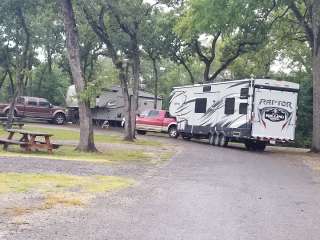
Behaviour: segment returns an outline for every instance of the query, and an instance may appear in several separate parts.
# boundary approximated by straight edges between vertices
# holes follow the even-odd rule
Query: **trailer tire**
[[[250,151],[254,150],[253,145],[254,144],[250,141],[247,141],[244,143],[247,150]]]
[[[188,141],[191,140],[192,137],[189,135],[185,134],[181,134],[181,135],[183,139],[184,140]]]
[[[220,146],[220,142],[219,135],[217,134],[212,135],[214,136],[214,144],[212,145],[216,146]]]
[[[219,137],[219,144],[220,142],[219,146],[226,147],[228,146],[229,139],[223,134],[222,133]]]
[[[215,145],[214,140],[214,134],[209,134],[209,144],[214,146]]]

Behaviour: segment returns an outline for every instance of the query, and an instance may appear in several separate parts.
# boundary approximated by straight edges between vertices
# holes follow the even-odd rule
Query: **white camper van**
[[[276,143],[293,141],[295,136],[297,104],[299,85],[295,83],[268,79],[245,79],[241,80],[214,83],[175,87],[171,95],[169,111],[172,116],[176,117],[178,124],[178,130],[182,137],[186,139],[194,138],[208,138],[210,144],[220,146],[227,146],[228,142],[233,141],[245,143],[246,147],[251,150],[258,150],[263,151],[268,143]]]

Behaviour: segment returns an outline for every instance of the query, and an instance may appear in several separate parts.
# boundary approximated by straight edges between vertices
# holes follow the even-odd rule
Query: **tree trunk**
[[[11,128],[13,123],[16,103],[17,98],[21,93],[24,89],[25,85],[24,84],[24,79],[26,75],[25,70],[29,69],[28,60],[30,56],[29,52],[30,44],[30,40],[31,36],[27,26],[25,18],[21,6],[17,6],[16,11],[17,20],[16,23],[16,33],[19,33],[21,29],[25,35],[23,50],[22,54],[20,56],[18,49],[18,44],[16,43],[16,49],[17,49],[16,54],[16,88],[14,92],[14,85],[12,77],[10,71],[8,70],[10,81],[12,93],[12,97],[10,105],[6,128]],[[17,34],[16,39],[17,43],[22,37]]]
[[[15,92],[14,82],[13,79],[12,74],[10,70],[8,70],[8,74],[10,83],[10,92],[11,96],[13,96]]]
[[[37,90],[38,88],[38,93],[42,92],[41,91],[43,79],[45,75],[47,72],[47,66],[46,64],[42,70],[41,69],[41,74],[39,80],[38,86]],[[50,74],[49,76],[51,76]],[[49,75],[49,72],[48,73]]]
[[[132,132],[134,139],[135,137],[136,116],[138,110],[139,92],[140,72],[140,58],[139,49],[136,37],[136,35],[131,38],[132,44],[132,49],[133,71],[133,81],[132,88],[133,92],[131,108],[131,109]]]
[[[78,97],[85,89],[85,83],[83,75],[81,68],[80,58],[80,54],[78,36],[75,19],[74,13],[71,0],[60,0],[61,7],[63,15],[64,25],[66,35],[67,49],[68,53],[68,57],[73,79],[76,89]],[[80,140],[76,150],[89,152],[90,151],[96,151],[96,148],[94,144],[93,128],[91,112],[89,104],[89,101],[83,100],[80,96],[78,100],[79,104],[80,133]]]
[[[312,147],[312,151],[316,152],[320,152],[320,55],[318,50],[318,53],[314,53],[313,58],[313,134]]]
[[[52,58],[52,52],[50,48],[50,47],[49,43],[46,48],[47,48],[47,63],[49,76],[51,76],[52,72],[52,63],[53,65],[52,61],[53,63]]]
[[[0,91],[2,87],[4,82],[5,82],[6,76],[7,78],[8,71],[5,71],[4,75],[3,76],[0,81]]]
[[[156,59],[154,58],[152,58],[153,66],[154,75],[155,79],[154,86],[154,109],[157,109],[158,97],[158,81],[159,83],[158,74],[158,70],[156,62]]]
[[[205,66],[204,73],[204,83],[206,83],[210,82],[210,70],[212,62],[204,62]]]
[[[10,104],[9,111],[7,116],[8,116],[6,127],[8,129],[12,128],[12,124],[14,120],[15,114],[16,101],[18,97],[19,96],[21,95],[21,91],[23,87],[23,80],[24,76],[20,67],[17,66],[16,81],[17,84],[16,89],[12,97]]]
[[[313,2],[312,10],[312,14],[313,44],[313,134],[312,147],[312,151],[316,152],[320,152],[320,3],[318,0]]]
[[[125,125],[125,129],[124,140],[127,141],[133,141],[134,137],[132,134],[133,132],[132,128],[131,113],[132,98],[129,92],[128,83],[128,71],[129,65],[127,65],[125,69],[122,62],[117,64],[117,68],[119,71],[119,78],[121,85],[124,102],[125,116],[124,116],[126,121]]]
[[[179,60],[180,62],[186,70],[189,75],[191,83],[194,84],[195,84],[195,79],[191,70],[184,60],[180,59]]]

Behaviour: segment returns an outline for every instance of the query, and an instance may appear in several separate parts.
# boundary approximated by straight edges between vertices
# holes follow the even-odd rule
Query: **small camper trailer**
[[[253,150],[264,150],[268,143],[276,143],[293,141],[295,137],[296,118],[299,84],[290,82],[267,79],[246,79],[244,80],[231,81],[175,87],[171,95],[169,111],[172,116],[176,117],[178,125],[178,130],[181,136],[186,139],[195,138],[208,138],[211,145],[226,146],[229,141],[244,142],[247,148]]]
[[[102,125],[107,122],[116,125],[120,126],[124,118],[124,113],[125,111],[124,106],[124,102],[122,94],[122,89],[118,86],[114,86],[107,89],[103,89],[103,90],[99,96],[97,96],[96,101],[93,107],[91,108],[92,112],[92,116],[95,123]],[[78,101],[76,95],[75,86],[73,85],[68,88],[66,100],[66,103],[68,111],[68,120],[74,122],[78,122]],[[153,109],[154,105],[154,95],[150,93],[143,91],[139,91],[138,113],[143,111]],[[162,98],[158,96],[157,105],[157,109],[161,109],[162,105]]]

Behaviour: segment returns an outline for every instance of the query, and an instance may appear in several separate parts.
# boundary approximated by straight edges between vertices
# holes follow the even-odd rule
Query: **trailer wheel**
[[[219,135],[217,134],[215,134],[213,135],[214,139],[214,144],[212,145],[216,146],[220,146],[220,142]]]
[[[181,135],[183,139],[184,140],[188,141],[191,140],[192,137],[189,135],[185,134],[181,134]]]
[[[254,150],[253,143],[251,141],[247,141],[244,143],[247,150],[249,151]]]
[[[211,145],[215,145],[214,138],[214,134],[209,134],[209,144]]]
[[[103,120],[105,121],[102,121],[101,125],[100,125],[102,129],[109,128],[110,126],[110,122],[107,120]]]
[[[219,144],[220,142],[219,146],[226,147],[227,147],[229,141],[227,137],[223,134],[221,134],[219,138]]]

